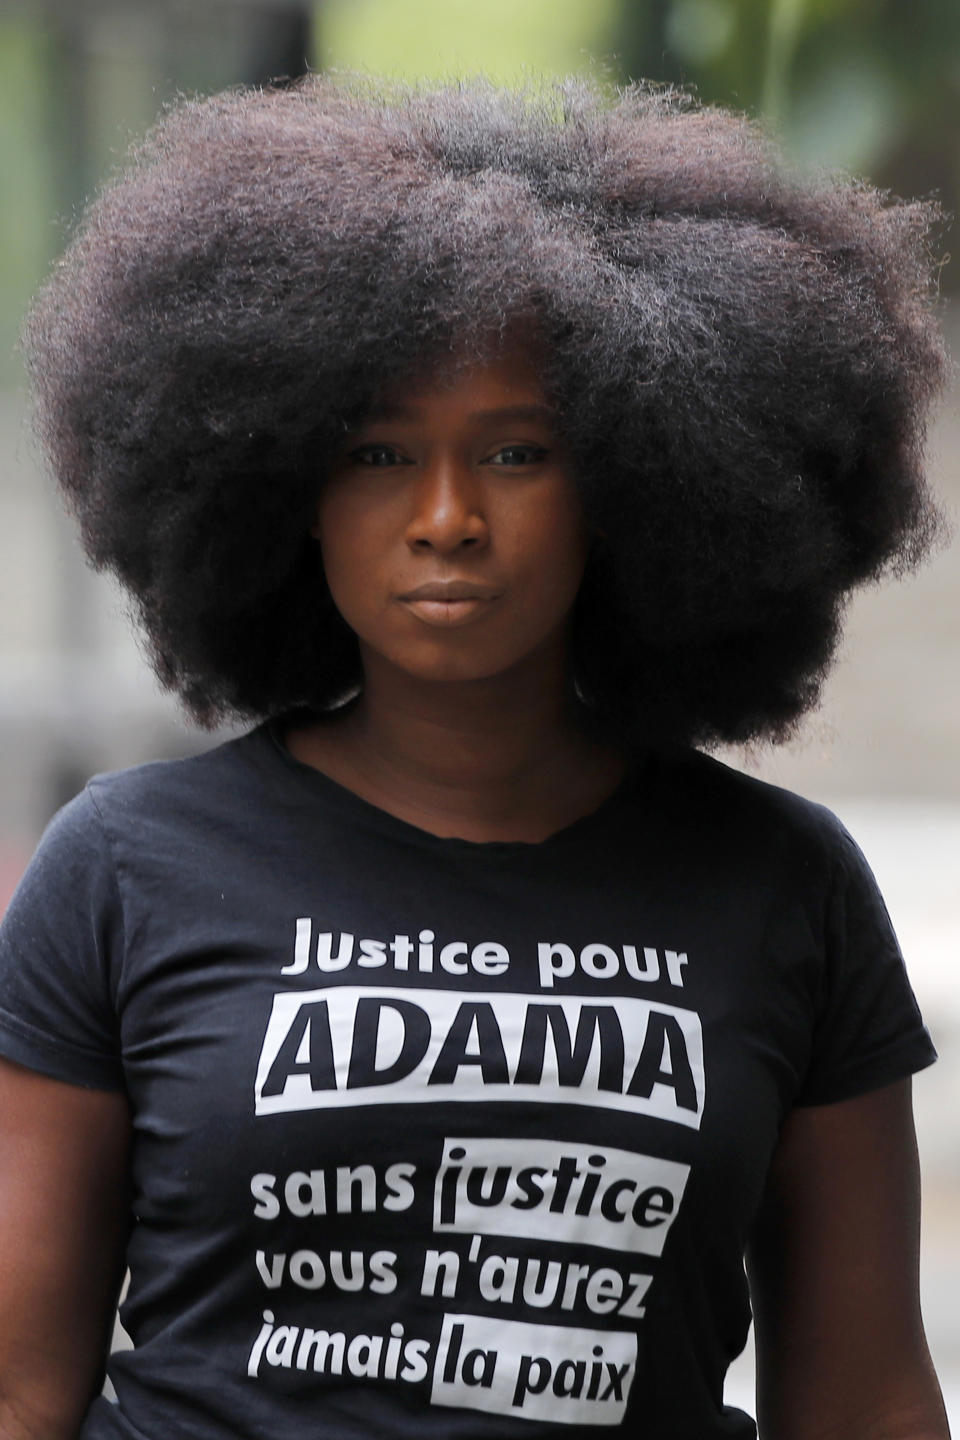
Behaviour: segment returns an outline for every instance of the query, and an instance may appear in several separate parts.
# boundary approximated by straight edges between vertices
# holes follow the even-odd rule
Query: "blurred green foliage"
[[[500,83],[511,84],[533,75],[561,74],[592,67],[598,46],[616,25],[623,0],[481,0],[376,0],[328,0],[317,8],[323,66],[364,71],[408,79],[419,78],[442,79],[458,75],[483,73]]]
[[[50,221],[58,202],[55,171],[42,94],[35,81],[46,60],[45,34],[29,22],[9,19],[0,23],[0,184],[4,201],[0,208],[0,334],[5,342],[12,341],[18,310],[46,270],[55,240]],[[4,343],[0,364],[0,378],[13,370],[9,343]]]
[[[638,0],[621,0],[611,46],[617,53],[620,76],[644,76],[693,86],[704,101],[734,106],[765,117],[780,133],[789,151],[801,161],[845,169],[907,194],[938,192],[948,210],[956,210],[960,199],[960,3],[956,0]]]

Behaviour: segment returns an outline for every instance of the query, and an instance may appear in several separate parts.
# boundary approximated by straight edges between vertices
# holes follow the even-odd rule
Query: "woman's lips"
[[[442,626],[456,626],[467,622],[489,609],[492,603],[490,599],[475,597],[461,600],[437,600],[419,599],[403,600],[404,604],[409,611],[428,624]]]
[[[464,582],[437,583],[425,584],[400,596],[400,602],[417,618],[432,626],[453,627],[468,623],[486,612],[498,597],[498,592],[490,587]]]

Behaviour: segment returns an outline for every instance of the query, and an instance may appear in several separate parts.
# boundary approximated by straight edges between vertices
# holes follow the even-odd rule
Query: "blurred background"
[[[6,0],[0,4],[0,912],[50,815],[96,771],[186,752],[212,741],[185,726],[172,699],[159,693],[125,624],[123,599],[107,580],[88,573],[29,436],[24,379],[14,345],[27,299],[67,239],[79,208],[170,97],[328,68],[439,78],[482,71],[507,84],[550,73],[587,72],[614,83],[640,77],[695,86],[702,98],[766,117],[799,162],[841,167],[901,194],[938,194],[948,212],[960,209],[960,7],[955,0],[482,0]],[[859,596],[850,608],[845,647],[821,708],[797,741],[777,751],[735,752],[724,759],[831,805],[858,837],[882,885],[942,1061],[915,1084],[925,1189],[923,1282],[928,1328],[956,1433],[960,1433],[960,1011],[960,666],[960,548],[945,548],[919,576]],[[948,512],[960,510],[960,407],[954,393],[931,429],[931,470]],[[949,297],[960,290],[960,263],[941,268],[942,320],[957,355],[960,324]],[[733,1368],[728,1388],[735,1403],[752,1406],[749,1353]]]

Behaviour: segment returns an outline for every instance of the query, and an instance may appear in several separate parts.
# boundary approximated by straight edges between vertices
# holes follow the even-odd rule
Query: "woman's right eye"
[[[383,468],[408,463],[402,455],[392,446],[380,444],[371,444],[358,447],[350,452],[349,459],[358,464],[378,468]]]

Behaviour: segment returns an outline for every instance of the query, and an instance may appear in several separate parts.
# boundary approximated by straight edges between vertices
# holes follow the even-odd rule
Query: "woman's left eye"
[[[524,466],[542,461],[547,456],[548,452],[546,448],[533,444],[516,444],[503,447],[492,455],[488,463],[511,468]]]

